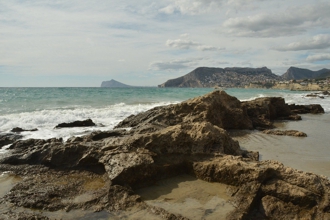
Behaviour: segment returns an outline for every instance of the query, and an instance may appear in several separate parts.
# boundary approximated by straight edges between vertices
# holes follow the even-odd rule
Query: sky
[[[268,67],[275,74],[282,75],[291,66],[316,70],[330,67],[330,0],[159,0],[155,1],[149,0],[92,0],[0,0],[0,87],[72,87],[99,87],[102,81],[113,79],[129,85],[142,86],[156,86],[170,79],[180,77],[199,67]]]

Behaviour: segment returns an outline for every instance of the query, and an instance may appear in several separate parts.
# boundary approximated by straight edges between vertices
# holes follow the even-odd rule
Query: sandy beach
[[[315,115],[310,114],[302,115],[302,121],[285,121],[283,122],[279,121],[275,123],[276,129],[287,130],[298,130],[306,133],[308,137],[300,137],[280,136],[265,134],[259,131],[232,131],[231,133],[235,140],[239,141],[241,147],[248,150],[259,151],[260,155],[260,160],[276,160],[283,163],[285,166],[289,166],[296,169],[317,174],[324,175],[330,177],[330,160],[329,149],[330,137],[328,134],[330,119],[330,114],[328,113]]]

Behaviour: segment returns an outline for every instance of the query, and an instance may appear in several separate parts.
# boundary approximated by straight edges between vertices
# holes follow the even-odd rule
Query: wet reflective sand
[[[277,160],[292,168],[323,175],[330,177],[330,132],[329,134],[330,126],[330,114],[314,115],[306,114],[308,115],[302,115],[302,121],[279,122],[275,123],[276,129],[287,130],[298,130],[304,132],[309,136],[305,137],[295,137],[270,135],[264,134],[258,131],[247,131],[231,132],[234,139],[239,141],[241,148],[254,151],[259,151],[260,155],[260,160]]]

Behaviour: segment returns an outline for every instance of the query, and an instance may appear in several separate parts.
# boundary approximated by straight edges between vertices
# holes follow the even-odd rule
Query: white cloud
[[[261,13],[244,17],[228,18],[223,24],[223,28],[228,28],[227,33],[231,35],[237,36],[260,37],[272,37],[296,35],[305,32],[309,29],[316,27],[314,26],[330,27],[330,3],[328,2],[326,3],[309,5],[294,7],[290,7],[286,10],[282,12],[271,13]]]
[[[184,49],[190,49],[191,47],[198,46],[199,44],[193,41],[182,39],[170,40],[170,39],[166,41],[166,46],[175,48]]]
[[[315,55],[309,55],[306,59],[306,61],[310,62],[323,61],[330,61],[330,54],[319,54]]]
[[[165,7],[161,8],[160,11],[161,12],[168,14],[174,14],[172,13],[178,12],[182,14],[187,14],[192,15],[201,14],[217,9],[223,4],[223,0],[171,0],[171,3]]]
[[[217,47],[208,45],[204,45],[197,42],[186,39],[180,39],[170,40],[170,39],[166,41],[166,46],[178,49],[196,49],[202,51],[214,51],[225,50],[225,48],[221,47]],[[183,36],[189,36],[186,34],[184,35],[180,35]]]
[[[184,69],[193,68],[197,66],[204,58],[191,58],[189,59],[176,59],[168,61],[158,61],[154,62],[149,65],[149,70],[157,70],[164,71],[164,70],[168,71]]]
[[[296,42],[291,43],[286,46],[282,47],[275,48],[276,50],[283,51],[291,51],[308,50],[325,49],[330,47],[330,35],[322,34],[321,34],[313,37],[312,39],[304,41]]]
[[[201,45],[197,46],[197,49],[203,51],[216,51],[225,50],[225,48],[223,47],[217,47],[206,45]]]

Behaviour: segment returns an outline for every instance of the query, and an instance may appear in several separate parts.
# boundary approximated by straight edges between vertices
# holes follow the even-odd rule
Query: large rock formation
[[[17,141],[10,146],[10,154],[0,158],[0,171],[8,171],[25,179],[17,184],[0,200],[0,205],[11,208],[0,209],[0,214],[6,218],[32,218],[36,213],[22,212],[22,207],[37,210],[49,211],[83,209],[97,211],[105,210],[109,212],[127,209],[134,206],[166,219],[185,219],[184,216],[171,213],[161,208],[153,207],[142,201],[139,195],[135,194],[134,190],[154,183],[159,180],[181,174],[190,174],[207,181],[227,184],[232,192],[232,200],[236,208],[226,218],[231,219],[283,219],[290,218],[325,219],[330,217],[330,205],[329,201],[330,183],[328,179],[317,175],[305,173],[285,167],[280,163],[272,161],[258,162],[258,152],[251,152],[241,149],[238,143],[231,138],[225,129],[252,129],[256,127],[271,127],[273,120],[280,118],[297,118],[282,98],[265,98],[243,103],[222,91],[215,91],[204,96],[195,98],[179,104],[160,107],[129,117],[120,123],[115,130],[104,132],[99,131],[80,137],[73,137],[64,143],[62,139],[37,140],[33,139]],[[38,213],[38,219],[44,218]]]
[[[268,81],[279,80],[280,76],[273,74],[270,69],[265,67],[259,68],[241,68],[237,67],[227,68],[218,68],[200,67],[185,75],[175,79],[171,79],[164,83],[158,86],[161,87],[223,87],[243,87],[247,85],[252,82],[261,81]]]

